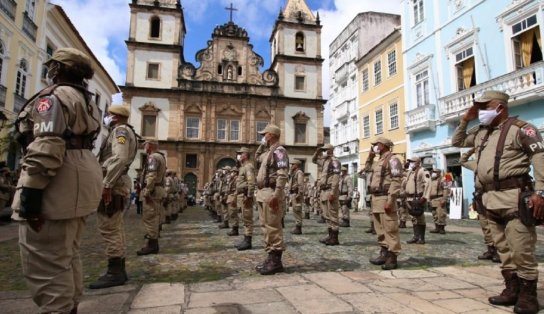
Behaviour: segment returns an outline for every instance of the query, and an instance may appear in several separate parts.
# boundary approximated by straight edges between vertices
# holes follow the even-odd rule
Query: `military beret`
[[[108,108],[108,111],[109,113],[121,116],[126,117],[128,118],[130,115],[130,111],[128,107],[120,105],[113,105]]]
[[[273,124],[268,124],[265,128],[264,130],[257,132],[260,134],[264,134],[269,133],[274,134],[279,136],[281,134],[281,130],[280,129],[277,125]]]
[[[509,99],[509,95],[503,92],[494,90],[487,90],[489,91],[484,91],[481,96],[473,100],[475,104],[482,103],[486,103],[491,101],[492,100],[499,100],[503,101],[507,103]]]
[[[239,153],[250,153],[250,151],[247,147],[243,147],[241,148],[236,152]]]
[[[375,145],[378,143],[381,143],[386,146],[390,147],[390,148],[394,146],[393,142],[390,140],[382,136],[379,136],[375,141],[370,144]]]
[[[84,53],[77,49],[73,48],[59,48],[53,53],[52,57],[45,62],[46,67],[50,62],[55,61],[59,62],[71,67],[76,65],[83,64],[88,66],[92,68],[91,59]]]
[[[295,159],[291,161],[290,164],[294,164],[299,165],[301,164],[301,161],[297,159]]]

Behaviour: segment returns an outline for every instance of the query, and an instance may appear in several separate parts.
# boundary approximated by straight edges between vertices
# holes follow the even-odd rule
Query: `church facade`
[[[183,50],[186,33],[184,13],[179,0],[167,0],[155,1],[133,0],[130,5],[131,13],[130,33],[127,41],[128,55],[126,85],[122,86],[123,102],[131,108],[130,122],[144,139],[151,138],[159,140],[159,149],[166,155],[168,168],[176,170],[189,186],[194,196],[221,166],[235,166],[236,151],[243,145],[255,151],[261,139],[258,133],[269,123],[277,124],[282,129],[281,142],[287,148],[290,158],[302,160],[305,170],[315,179],[318,169],[310,161],[316,147],[323,144],[323,106],[326,101],[321,97],[322,65],[319,16],[315,17],[303,0],[289,0],[277,18],[270,38],[271,64],[269,69],[261,70],[265,60],[252,48],[247,31],[231,21],[214,28],[207,46],[196,53],[196,64],[186,61]],[[134,163],[133,168],[141,168],[143,151]]]

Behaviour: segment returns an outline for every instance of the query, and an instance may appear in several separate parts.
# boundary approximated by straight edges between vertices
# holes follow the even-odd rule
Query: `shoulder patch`
[[[36,107],[36,110],[41,114],[43,114],[49,112],[53,105],[53,102],[47,97],[43,97],[45,98],[40,98]]]
[[[275,161],[278,168],[287,168],[289,165],[289,160],[287,154],[287,153],[283,147],[279,146],[273,151]]]
[[[123,136],[121,137],[126,137],[128,136],[128,132],[125,128],[119,127],[115,129],[115,136],[118,137]]]
[[[393,177],[397,177],[402,176],[402,165],[400,161],[397,157],[392,157],[389,161],[391,174]]]
[[[538,132],[535,128],[529,125],[525,125],[525,126],[521,128],[522,131],[526,136],[531,137],[533,138],[537,136],[537,132]]]

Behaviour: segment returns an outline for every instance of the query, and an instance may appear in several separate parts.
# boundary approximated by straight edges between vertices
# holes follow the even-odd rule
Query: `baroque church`
[[[184,56],[184,41],[187,34],[182,5],[179,0],[132,0],[129,38],[126,42],[128,50],[126,85],[121,87],[124,104],[131,107],[130,122],[144,139],[158,139],[160,151],[166,155],[168,168],[177,171],[189,186],[192,195],[211,179],[218,168],[236,163],[236,151],[243,146],[249,147],[252,152],[256,150],[261,139],[259,132],[269,123],[277,124],[282,130],[280,142],[285,146],[291,159],[301,159],[305,171],[315,180],[318,167],[310,161],[317,146],[323,145],[323,107],[326,102],[322,96],[321,26],[318,13],[315,17],[304,0],[289,0],[276,19],[270,38],[271,67],[263,70],[264,61],[250,43],[250,33],[233,22],[231,13],[230,21],[214,28],[206,47],[197,52],[194,64]],[[142,168],[143,151],[138,156],[132,168]]]

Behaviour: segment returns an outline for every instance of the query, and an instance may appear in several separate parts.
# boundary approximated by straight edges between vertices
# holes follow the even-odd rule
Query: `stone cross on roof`
[[[232,23],[233,17],[233,11],[237,11],[239,10],[233,7],[233,3],[231,1],[230,7],[226,7],[225,9],[229,11],[230,11],[230,20]]]

